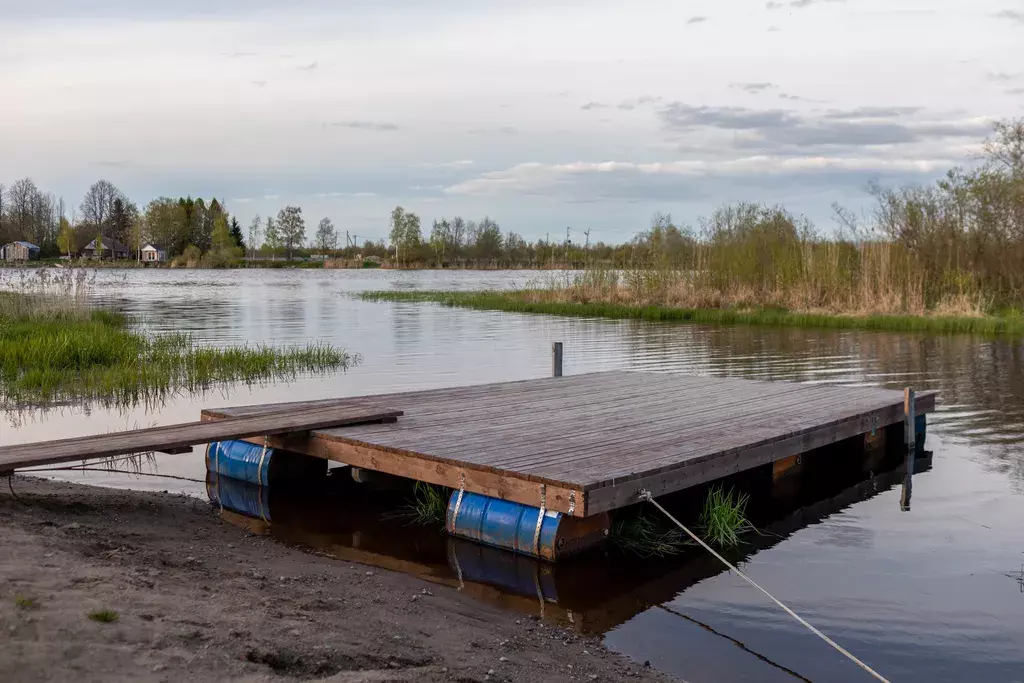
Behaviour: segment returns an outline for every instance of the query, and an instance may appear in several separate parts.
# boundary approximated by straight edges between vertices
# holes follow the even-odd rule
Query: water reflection
[[[448,536],[441,530],[412,525],[399,513],[410,497],[409,487],[384,489],[354,482],[347,467],[334,469],[327,478],[291,491],[282,487],[261,487],[208,472],[206,482],[207,496],[228,522],[292,545],[312,549],[346,561],[356,561],[410,574],[459,589],[485,602],[540,617],[588,634],[606,633],[652,606],[669,602],[685,588],[726,571],[723,565],[697,547],[677,557],[640,559],[607,547],[553,564]],[[732,553],[731,561],[740,562],[778,544],[803,527],[899,485],[905,476],[900,448],[873,455],[870,462],[848,445],[819,450],[805,457],[802,471],[775,482],[768,467],[726,479],[724,486],[750,494],[749,514],[760,532],[748,535],[743,546]],[[702,487],[665,498],[663,503],[685,518],[697,516],[707,490]],[[832,533],[826,543],[847,548],[870,545],[870,530],[849,525]],[[917,472],[931,470],[931,453],[917,459]]]
[[[938,411],[929,416],[928,448],[935,453],[934,470],[914,476],[911,510],[900,512],[901,466],[873,477],[864,472],[822,501],[790,501],[791,528],[762,510],[765,525],[781,536],[749,548],[743,566],[759,582],[895,681],[1024,680],[1024,599],[1013,576],[1024,562],[1024,530],[1014,521],[1024,516],[1024,342],[847,331],[824,331],[571,319],[451,309],[435,305],[366,303],[349,295],[365,289],[477,289],[525,282],[531,274],[487,272],[301,271],[133,272],[95,288],[100,302],[144,317],[146,329],[184,331],[207,343],[301,343],[321,339],[363,356],[363,363],[350,371],[261,386],[237,386],[206,396],[175,396],[156,412],[67,409],[50,415],[29,414],[17,428],[0,418],[0,443],[5,444],[192,420],[203,407],[338,397],[546,376],[550,371],[550,342],[565,341],[565,373],[620,369],[939,390]],[[693,681],[792,681],[792,677],[697,623],[703,624],[813,681],[860,681],[863,672],[850,670],[736,579],[695,557],[617,570],[629,579],[624,583],[592,576],[617,565],[603,556],[575,570],[602,588],[578,599],[560,575],[544,576],[520,566],[506,568],[521,588],[509,591],[472,578],[474,589],[535,614],[542,604],[535,594],[523,594],[531,576],[540,576],[545,613],[584,630],[604,631],[609,646]],[[343,558],[392,557],[417,565],[425,578],[458,582],[444,535],[403,535],[400,523],[381,534],[354,527],[308,528]],[[65,476],[92,483],[205,494],[204,485],[152,477],[83,472]],[[157,456],[157,473],[203,479],[206,469],[200,456]],[[299,544],[284,528],[272,514],[265,532]],[[396,554],[376,545],[389,534],[404,539]],[[469,558],[466,566],[482,566],[480,558]]]

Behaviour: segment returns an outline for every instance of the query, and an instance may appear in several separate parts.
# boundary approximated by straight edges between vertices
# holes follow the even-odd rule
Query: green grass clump
[[[610,530],[609,539],[614,546],[623,552],[636,555],[643,558],[652,557],[666,557],[680,554],[688,547],[693,545],[692,541],[677,529],[665,525],[647,515],[641,510],[634,516],[624,513],[615,519]]]
[[[119,615],[116,611],[110,610],[98,610],[88,614],[88,619],[101,623],[111,623],[116,621],[119,619]]]
[[[710,308],[690,308],[661,305],[633,305],[617,303],[542,300],[547,293],[543,290],[520,290],[503,292],[478,291],[462,292],[428,291],[372,291],[359,294],[363,300],[419,303],[426,302],[471,309],[609,319],[639,319],[659,322],[680,322],[710,324],[737,324],[828,329],[853,329],[904,332],[959,333],[987,336],[1024,336],[1024,317],[909,315],[851,315],[820,313],[799,313],[773,308],[746,310]]]
[[[22,609],[33,609],[37,606],[37,602],[35,599],[21,595],[20,594],[15,596],[15,605]]]
[[[97,400],[123,406],[154,402],[178,391],[196,391],[221,383],[290,379],[300,373],[347,367],[354,360],[345,352],[330,345],[315,343],[300,347],[276,348],[261,344],[223,348],[202,346],[185,334],[148,335],[131,328],[128,319],[121,314],[78,306],[61,307],[30,296],[8,293],[0,297],[0,407],[42,406],[80,400]]]
[[[399,516],[417,525],[428,526],[439,526],[443,528],[446,522],[448,504],[451,491],[444,487],[417,481],[413,487],[411,500],[402,510]]]
[[[699,525],[705,541],[721,548],[732,548],[740,544],[740,534],[754,530],[746,517],[746,508],[749,498],[747,494],[734,493],[731,489],[727,492],[721,487],[715,487],[708,492],[699,521]]]

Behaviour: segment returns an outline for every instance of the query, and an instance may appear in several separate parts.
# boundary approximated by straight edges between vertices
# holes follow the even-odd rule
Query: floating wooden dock
[[[578,517],[587,517],[636,503],[641,489],[659,496],[905,422],[904,392],[884,389],[633,372],[608,372],[562,377],[335,400],[204,410],[203,420],[269,417],[282,411],[309,411],[329,409],[402,412],[401,420],[382,424],[357,424],[274,434],[264,428],[251,442]],[[916,416],[934,410],[935,393],[917,393]]]

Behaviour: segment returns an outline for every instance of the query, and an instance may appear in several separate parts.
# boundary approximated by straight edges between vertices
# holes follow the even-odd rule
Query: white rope
[[[876,679],[885,683],[890,683],[888,680],[801,617],[723,557],[710,546],[680,522],[658,503],[648,491],[642,489],[639,493],[639,498],[652,504],[696,542],[743,579],[770,599],[792,617],[817,636],[870,674]]]

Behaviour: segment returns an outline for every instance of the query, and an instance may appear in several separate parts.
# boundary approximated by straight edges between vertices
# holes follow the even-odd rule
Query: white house
[[[166,257],[166,251],[162,248],[148,242],[141,250],[141,261],[144,263],[157,263],[165,261]]]

